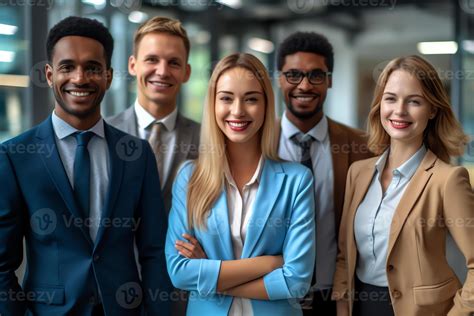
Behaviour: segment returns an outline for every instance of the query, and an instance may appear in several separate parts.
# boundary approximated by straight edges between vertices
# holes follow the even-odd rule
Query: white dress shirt
[[[149,137],[153,123],[158,123],[159,122],[163,124],[165,128],[161,130],[160,134],[162,151],[165,153],[163,161],[163,175],[160,173],[161,187],[163,188],[169,175],[176,146],[176,122],[178,111],[176,107],[167,117],[157,120],[138,103],[138,100],[135,101],[134,108],[137,119],[137,126],[139,138],[147,140]]]
[[[385,193],[383,193],[381,181],[381,177],[389,154],[388,148],[377,161],[375,165],[374,175],[366,195],[357,209],[354,222],[354,231],[358,254],[358,260],[356,270],[357,277],[363,282],[369,284],[381,287],[388,287],[388,282],[386,272],[386,262],[390,230],[393,217],[396,209],[413,175],[421,163],[427,151],[424,144],[414,155],[399,167],[393,170],[393,177]]]
[[[103,210],[108,189],[110,177],[110,161],[108,147],[104,131],[104,122],[102,118],[89,130],[95,134],[91,139],[87,147],[89,152],[91,172],[90,179],[90,218],[83,223],[88,228],[92,240],[95,241],[97,234]],[[59,154],[71,186],[74,190],[74,164],[77,142],[74,134],[77,132],[82,132],[73,127],[56,115],[53,110],[52,119],[52,123],[56,142]]]
[[[311,145],[310,151],[312,162],[314,178],[314,185],[316,212],[316,272],[316,285],[313,289],[321,290],[332,288],[333,276],[335,272],[335,265],[337,253],[337,248],[334,205],[333,198],[334,177],[330,142],[329,138],[327,117],[324,115],[320,122],[304,135],[311,135],[315,140]],[[290,139],[295,135],[302,134],[298,128],[292,123],[288,119],[285,112],[281,121],[281,136],[279,142],[279,156],[283,159],[290,161],[301,162],[302,148],[296,144]]]
[[[247,231],[247,226],[250,218],[253,212],[253,207],[258,189],[264,159],[260,158],[256,171],[248,183],[244,185],[241,195],[232,175],[226,159],[224,171],[229,220],[234,257],[236,259],[241,259],[242,253]],[[228,316],[252,316],[253,312],[250,299],[234,297]]]

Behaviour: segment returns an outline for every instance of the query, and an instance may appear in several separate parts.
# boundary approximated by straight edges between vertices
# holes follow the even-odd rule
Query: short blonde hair
[[[263,158],[279,160],[276,146],[277,142],[275,132],[275,112],[274,95],[270,79],[264,65],[254,55],[242,53],[236,53],[223,58],[216,66],[213,72],[209,83],[201,127],[200,147],[206,150],[200,151],[199,156],[195,163],[195,168],[188,185],[187,202],[189,227],[205,227],[206,215],[223,190],[225,153],[225,136],[218,126],[215,116],[216,89],[219,78],[226,72],[235,68],[242,68],[251,72],[255,77],[261,86],[265,97],[265,118],[260,131],[261,135],[260,144]]]
[[[378,79],[368,119],[368,131],[369,135],[368,144],[370,150],[376,154],[380,154],[390,146],[390,137],[383,128],[380,117],[380,106],[385,87],[390,76],[395,70],[402,70],[406,71],[415,77],[419,82],[422,88],[423,97],[437,110],[435,117],[429,120],[428,124],[424,132],[424,142],[426,147],[432,151],[442,160],[449,163],[452,156],[459,156],[463,154],[466,145],[470,139],[464,133],[459,121],[455,117],[449,99],[437,72],[431,64],[419,56],[414,55],[394,59],[389,62],[380,75]]]
[[[138,51],[139,44],[142,38],[146,35],[152,33],[164,33],[180,37],[183,41],[186,51],[187,58],[189,57],[190,49],[190,42],[186,31],[179,20],[174,19],[166,17],[157,16],[148,20],[140,26],[137,30],[134,35],[134,40],[133,53],[136,58]]]

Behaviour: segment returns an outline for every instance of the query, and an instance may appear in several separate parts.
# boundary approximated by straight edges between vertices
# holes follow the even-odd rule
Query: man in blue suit
[[[100,116],[100,104],[112,80],[111,58],[113,49],[113,40],[108,30],[96,20],[69,16],[51,29],[47,42],[48,63],[46,67],[46,76],[55,98],[54,112],[41,124],[11,140],[0,145],[0,176],[2,180],[0,195],[0,315],[139,315],[145,311],[149,315],[169,315],[169,291],[171,287],[165,264],[164,245],[167,226],[155,158],[147,142],[124,133],[106,124]],[[14,272],[22,262],[24,237],[26,241],[27,270],[21,287]],[[134,241],[137,245],[141,270],[140,279],[134,255]]]

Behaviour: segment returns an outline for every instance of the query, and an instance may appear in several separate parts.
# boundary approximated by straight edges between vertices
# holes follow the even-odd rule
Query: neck
[[[300,118],[296,116],[290,111],[286,111],[286,113],[288,120],[296,126],[302,133],[306,133],[309,131],[320,122],[323,116],[323,112],[321,111],[314,115],[308,118]]]
[[[92,128],[101,118],[100,110],[92,113],[85,117],[78,117],[68,113],[62,110],[61,106],[55,106],[54,110],[56,115],[61,119],[76,129],[82,131]]]
[[[243,170],[253,170],[253,171],[257,168],[261,155],[261,149],[259,143],[255,143],[251,145],[247,143],[234,143],[227,141],[226,144],[226,153],[230,169],[234,174],[234,170],[242,171]]]
[[[138,102],[140,106],[141,106],[156,119],[158,120],[163,118],[167,116],[171,113],[173,112],[176,107],[176,104],[157,104],[156,102],[148,101],[150,100],[145,100],[139,96],[138,98]]]
[[[422,145],[422,140],[408,144],[399,142],[393,140],[391,141],[390,150],[387,166],[392,169],[398,168],[415,154],[419,150]]]

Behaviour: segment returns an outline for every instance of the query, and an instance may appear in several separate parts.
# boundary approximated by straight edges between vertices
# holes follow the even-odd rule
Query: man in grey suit
[[[129,59],[129,73],[137,78],[137,99],[134,105],[122,112],[108,119],[108,123],[130,134],[149,141],[156,156],[161,186],[163,193],[165,208],[169,213],[171,206],[171,191],[174,178],[182,162],[189,159],[197,158],[199,145],[200,125],[192,120],[186,118],[179,113],[176,104],[177,98],[181,85],[189,80],[191,68],[187,61],[189,56],[190,44],[186,31],[178,20],[162,17],[154,17],[140,26],[135,33],[133,54]]]

